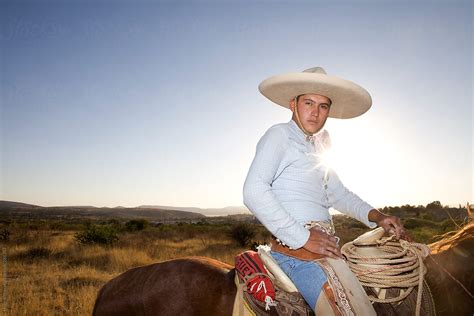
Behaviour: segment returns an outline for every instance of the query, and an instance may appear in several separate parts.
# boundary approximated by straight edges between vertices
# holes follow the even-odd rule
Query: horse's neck
[[[426,277],[426,279],[433,295],[438,310],[443,314],[465,314],[470,309],[474,309],[474,303],[471,295],[474,293],[474,264],[472,264],[474,257],[474,239],[470,238],[452,247],[434,254],[426,258],[425,263],[428,271]]]

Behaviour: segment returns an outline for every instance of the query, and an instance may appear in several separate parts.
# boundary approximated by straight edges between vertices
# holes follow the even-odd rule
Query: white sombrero
[[[273,76],[260,83],[259,88],[260,92],[270,100],[284,107],[289,108],[289,102],[297,96],[310,93],[322,95],[328,97],[332,102],[329,117],[345,119],[356,117],[366,112],[372,106],[372,100],[370,94],[362,87],[348,80],[328,75],[322,67],[314,67],[298,73],[290,73]]]

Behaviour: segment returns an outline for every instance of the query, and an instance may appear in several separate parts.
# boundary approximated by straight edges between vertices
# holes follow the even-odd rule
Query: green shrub
[[[410,232],[411,235],[415,242],[417,242],[426,244],[431,242],[432,241],[432,237],[434,233],[434,231],[430,229],[425,227],[421,227],[421,228],[411,231]]]
[[[440,201],[434,201],[426,205],[426,209],[433,209],[437,210],[438,209],[442,209],[443,207]]]
[[[433,215],[429,213],[424,213],[426,214],[422,214],[421,218],[425,220],[433,221],[434,219]]]
[[[75,240],[82,244],[94,244],[111,245],[117,241],[118,241],[117,231],[114,227],[106,225],[107,226],[88,225],[84,231],[79,232],[75,234]]]
[[[230,232],[230,236],[233,240],[237,242],[238,245],[244,247],[250,244],[250,242],[255,236],[256,235],[255,228],[253,225],[245,223],[240,223],[233,226]]]
[[[440,227],[442,228],[444,232],[448,232],[456,229],[457,228],[456,224],[453,220],[449,219],[447,219],[440,223]]]
[[[111,226],[117,229],[118,231],[122,229],[123,227],[122,222],[117,219],[109,219],[103,224]]]
[[[407,229],[415,229],[421,227],[436,228],[434,229],[438,228],[438,224],[436,222],[428,220],[417,218],[408,218],[403,221],[404,227]]]
[[[148,227],[149,226],[149,222],[147,220],[143,219],[135,219],[129,221],[125,224],[126,230],[131,231],[139,231],[144,229]]]
[[[49,224],[49,229],[52,230],[65,230],[66,226],[65,222],[58,221],[54,221]]]
[[[0,241],[8,241],[10,238],[10,231],[5,228],[0,231]]]

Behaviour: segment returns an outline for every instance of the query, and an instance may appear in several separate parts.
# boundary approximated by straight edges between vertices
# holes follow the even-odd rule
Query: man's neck
[[[317,131],[313,133],[311,133],[305,130],[303,126],[298,121],[295,117],[294,114],[291,120],[299,129],[304,135],[309,137],[314,136],[318,134],[322,131],[323,131],[324,127],[324,126],[320,129]]]

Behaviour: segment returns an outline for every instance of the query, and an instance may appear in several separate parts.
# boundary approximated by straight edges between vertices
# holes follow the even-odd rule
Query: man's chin
[[[314,134],[320,131],[322,129],[320,128],[311,128],[309,129],[306,130],[311,134]]]

